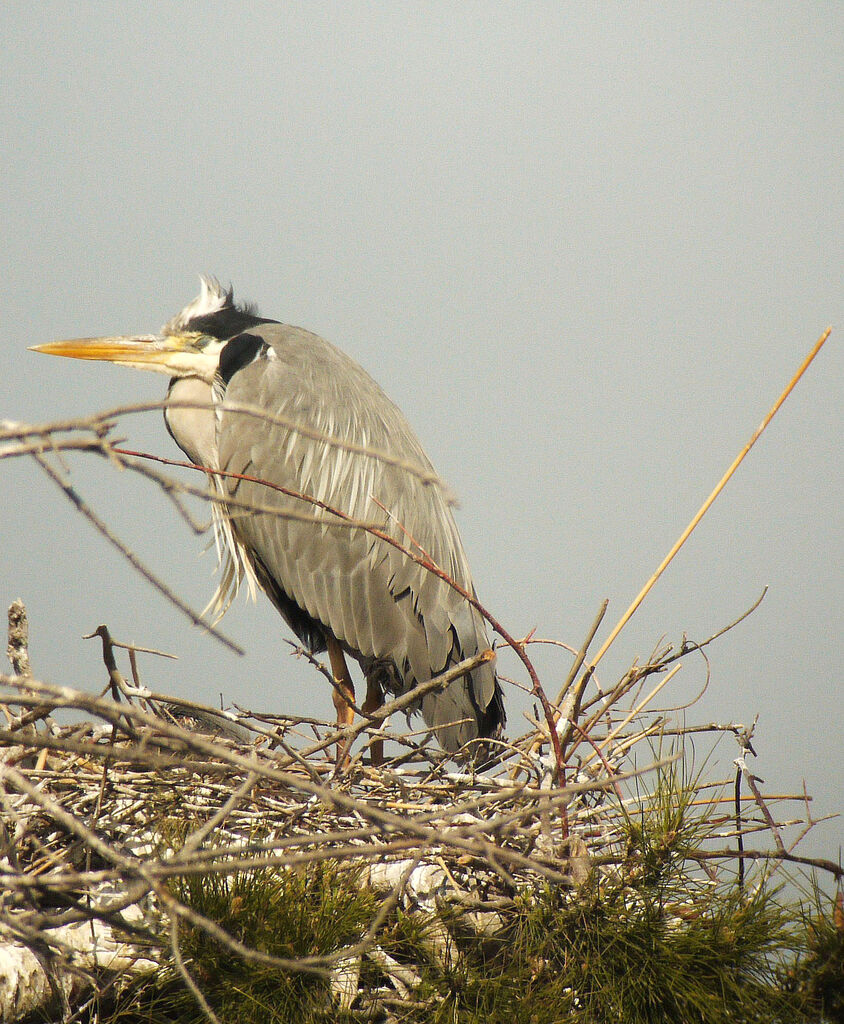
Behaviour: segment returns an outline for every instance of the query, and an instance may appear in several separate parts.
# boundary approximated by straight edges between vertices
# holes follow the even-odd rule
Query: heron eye
[[[220,353],[219,363],[217,376],[223,388],[227,387],[234,374],[252,362],[266,355],[268,347],[262,336],[252,333],[245,333],[236,336],[228,341]]]

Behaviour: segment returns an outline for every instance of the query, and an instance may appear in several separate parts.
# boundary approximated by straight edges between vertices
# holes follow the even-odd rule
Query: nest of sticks
[[[139,649],[129,649],[130,677],[117,666],[126,655],[100,626],[107,683],[100,695],[44,683],[29,672],[23,607],[11,608],[9,649],[13,672],[0,678],[5,690],[0,758],[2,815],[0,1020],[15,1020],[46,1006],[60,1007],[64,1019],[83,1019],[84,1009],[168,964],[207,1019],[217,1019],[182,947],[182,936],[201,934],[234,957],[320,978],[327,1005],[366,1020],[390,1019],[390,1006],[412,1007],[421,987],[422,966],[395,957],[381,940],[388,921],[399,911],[419,926],[424,955],[448,970],[457,966],[467,936],[483,939],[501,933],[525,893],[553,891],[570,900],[598,878],[626,884],[647,870],[646,840],[635,831],[666,799],[666,781],[682,808],[687,834],[681,858],[694,887],[714,886],[727,875],[743,887],[747,863],[808,863],[841,876],[836,864],[802,859],[794,847],[813,824],[806,794],[765,796],[743,759],[752,750],[750,731],[739,725],[677,726],[652,704],[677,663],[700,645],[661,649],[647,664],[633,667],[611,691],[587,697],[588,674],[573,673],[555,709],[562,773],[544,720],[514,743],[502,743],[498,764],[478,774],[449,760],[424,737],[395,729],[402,704],[341,734],[328,722],[232,709],[222,711],[148,691],[138,672]],[[210,917],[189,895],[201,887],[253,874],[304,876],[330,867],[335,887],[345,872],[355,889],[375,895],[354,935],[333,949],[286,957],[257,950]],[[690,778],[683,743],[699,731],[732,735],[739,744],[734,778]],[[369,741],[386,736],[393,759],[374,767],[364,754]],[[345,770],[336,770],[336,745],[355,743]]]

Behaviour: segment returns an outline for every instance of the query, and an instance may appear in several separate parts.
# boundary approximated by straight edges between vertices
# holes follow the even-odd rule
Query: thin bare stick
[[[590,666],[594,669],[670,563],[679,551],[766,428],[814,359],[831,333],[831,326],[820,337],[797,371],[744,447],[734,460],[714,489],[619,621],[592,661]]]
[[[682,668],[682,664],[678,664],[662,679],[656,685],[622,720],[599,744],[598,748],[602,750],[636,717],[642,712],[657,694]],[[594,753],[585,760],[586,765],[593,759]]]
[[[170,945],[174,963],[182,979],[206,1018],[213,1024],[221,1024],[220,1020],[214,1012],[200,989],[185,966],[181,953],[179,938],[179,917],[175,915],[170,919],[169,931]]]
[[[276,425],[328,446],[363,456],[393,466],[416,477],[426,486],[436,486],[442,491],[449,503],[455,503],[449,489],[431,467],[397,457],[383,450],[341,439],[296,420],[253,405],[229,402],[220,403],[167,399],[157,402],[147,402],[121,406],[85,417],[74,418],[47,424],[30,424],[6,421],[0,422],[0,442],[36,437],[45,438],[54,433],[90,430],[102,440],[115,425],[115,421],[123,416],[172,409],[199,409],[254,418]],[[29,450],[12,452],[12,454],[29,454]]]
[[[190,619],[192,623],[200,626],[235,653],[244,654],[242,648],[207,621],[180,598],[154,573],[113,533],[107,525],[80,496],[72,485],[57,472],[43,455],[36,454],[34,457],[43,470],[63,492],[74,505],[95,527],[130,563],[141,575]]]
[[[578,653],[566,679],[557,697],[556,704],[560,705],[566,696],[586,657],[587,652],[608,608],[609,601],[605,598]],[[591,672],[586,674],[591,675]]]
[[[563,702],[567,698],[567,721],[560,739],[561,756],[566,760],[568,748],[581,712],[582,699],[587,685],[593,675],[592,668],[585,671],[571,692],[572,685],[585,660],[586,655],[608,607],[608,600],[604,600],[577,655],[566,680],[558,695],[553,718],[555,725],[564,713]],[[542,741],[538,735],[529,748],[529,753],[536,753]]]
[[[741,792],[741,782],[743,774],[742,764],[737,762],[733,797],[735,810],[736,835],[739,852],[744,854],[744,824],[742,819]],[[743,859],[740,855],[738,862],[738,874],[737,881],[739,890],[743,892],[745,879],[745,867]]]

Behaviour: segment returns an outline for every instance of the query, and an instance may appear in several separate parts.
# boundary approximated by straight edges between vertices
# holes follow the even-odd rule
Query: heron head
[[[73,358],[110,362],[129,367],[163,373],[171,377],[197,377],[212,385],[219,362],[220,352],[230,338],[264,320],[248,307],[235,304],[232,289],[224,289],[216,279],[202,276],[200,295],[164,326],[159,334],[82,338],[52,342],[30,347],[33,351]]]

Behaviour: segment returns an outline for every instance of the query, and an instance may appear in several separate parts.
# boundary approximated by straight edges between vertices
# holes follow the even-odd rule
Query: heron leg
[[[382,688],[373,676],[368,676],[367,681],[367,689],[366,698],[362,706],[363,713],[369,714],[383,706],[384,700]],[[383,740],[373,740],[370,746],[371,762],[376,765],[384,764],[384,745]]]
[[[338,729],[351,725],[354,719],[354,711],[353,707],[355,698],[354,685],[350,676],[342,647],[332,635],[326,638],[328,653],[335,684],[332,695],[337,714],[337,725]],[[350,741],[337,743],[337,761],[338,767],[344,767],[348,762],[348,753]]]

